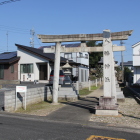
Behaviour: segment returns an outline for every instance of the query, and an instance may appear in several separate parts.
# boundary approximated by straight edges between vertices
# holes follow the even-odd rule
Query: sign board
[[[24,104],[24,108],[26,111],[26,98],[27,86],[16,86],[16,91],[15,104],[15,111],[17,108],[17,93],[20,92],[24,92],[24,98],[23,96]]]
[[[27,91],[27,87],[25,86],[16,86],[16,92],[26,92]]]

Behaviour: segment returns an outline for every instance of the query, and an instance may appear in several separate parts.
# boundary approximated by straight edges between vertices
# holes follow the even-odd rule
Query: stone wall
[[[18,80],[0,80],[0,84],[20,84],[20,81]]]
[[[48,87],[40,87],[27,89],[26,100],[26,104],[28,105],[43,101],[47,101],[50,98],[52,98],[51,91],[50,87],[51,88],[52,87],[46,86]],[[4,110],[10,112],[10,111],[14,111],[15,109],[15,99],[16,95],[15,97],[16,93],[15,90],[11,90],[9,91],[5,91],[4,96]],[[24,103],[24,98],[25,94],[23,93],[18,93],[17,96],[17,109],[23,107],[25,102]]]

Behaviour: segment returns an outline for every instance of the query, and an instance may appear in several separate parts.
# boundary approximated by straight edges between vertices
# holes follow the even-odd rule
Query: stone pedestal
[[[118,104],[116,104],[116,101],[114,96],[110,97],[105,97],[101,96],[99,99],[99,105],[98,105],[95,107],[96,111],[96,115],[116,115],[114,116],[118,115]]]

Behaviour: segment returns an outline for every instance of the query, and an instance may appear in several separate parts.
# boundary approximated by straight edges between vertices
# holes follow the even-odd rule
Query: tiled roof
[[[17,57],[17,52],[13,51],[15,52],[5,52],[0,54],[0,64],[9,64],[19,60],[20,58],[21,57]]]
[[[127,62],[123,62],[124,67],[125,66],[129,66],[127,65],[133,66],[133,61],[129,61]],[[120,65],[122,65],[122,62],[120,62]]]
[[[132,44],[132,48],[136,47],[136,46],[140,45],[140,42],[135,43],[133,46]]]
[[[0,59],[0,64],[10,64],[15,62],[19,60],[21,58],[19,57],[15,57],[13,58],[7,59],[3,60],[5,59]]]
[[[23,45],[15,44],[17,47],[31,53],[41,57],[50,61],[54,62],[55,54],[53,53],[43,53],[43,50],[41,49],[34,48],[25,46]],[[65,62],[63,63],[65,63],[67,59],[66,59],[62,57],[60,59],[61,63]]]
[[[17,56],[17,53],[15,52],[6,52],[1,54],[0,55],[0,59],[9,59]]]

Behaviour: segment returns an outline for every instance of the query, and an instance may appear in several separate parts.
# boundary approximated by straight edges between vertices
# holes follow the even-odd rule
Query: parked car
[[[59,73],[59,85],[63,85],[64,81],[64,75],[63,70],[60,70]],[[50,74],[49,84],[51,84],[52,86],[53,82],[54,74],[54,70],[52,70]]]

